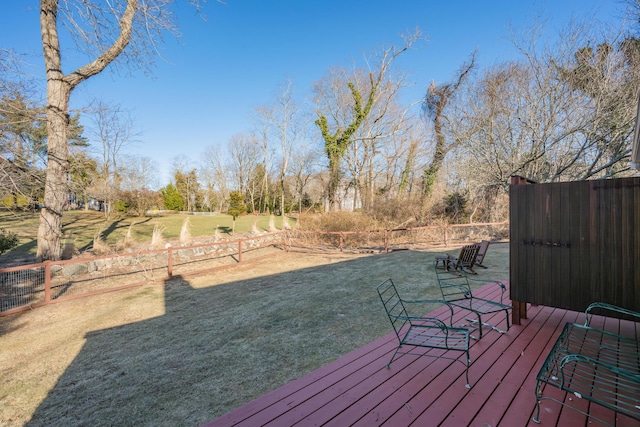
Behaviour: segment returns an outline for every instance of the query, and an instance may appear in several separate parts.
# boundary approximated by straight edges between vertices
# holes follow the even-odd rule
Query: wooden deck
[[[463,364],[445,359],[404,355],[396,359],[389,370],[385,367],[397,345],[397,339],[393,333],[383,337],[206,424],[207,427],[222,426],[317,426],[322,425],[345,426],[353,425],[368,426],[538,426],[531,421],[535,408],[534,388],[536,374],[565,323],[584,321],[584,314],[542,306],[528,307],[528,317],[504,335],[488,330],[480,341],[474,341],[470,351],[472,362],[469,372],[472,389],[465,388]],[[551,401],[542,401],[541,426],[596,426],[600,423]],[[566,396],[583,410],[617,426],[638,426],[640,422],[620,416],[597,405]],[[595,324],[608,330],[640,336],[640,324],[612,319],[594,318]],[[498,286],[487,285],[477,291],[477,296],[499,300]],[[502,328],[506,328],[504,314],[500,313],[486,319]],[[430,314],[448,320],[447,310],[441,308]],[[464,323],[464,313],[456,312],[454,323]],[[564,398],[564,394],[558,391],[557,397]],[[545,394],[552,393],[548,387]]]

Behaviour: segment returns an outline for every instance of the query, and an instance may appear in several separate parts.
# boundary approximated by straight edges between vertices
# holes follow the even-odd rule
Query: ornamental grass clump
[[[288,218],[287,216],[283,216],[283,220],[282,227],[284,230],[291,230],[291,227],[289,223]]]
[[[151,246],[156,249],[159,249],[165,246],[165,240],[163,236],[163,232],[167,229],[163,226],[158,224],[156,225],[155,225],[153,230],[152,237]]]
[[[179,241],[181,245],[187,245],[191,243],[192,243],[192,237],[190,229],[191,228],[189,218],[185,218],[182,224],[181,230],[180,232]]]
[[[94,234],[92,250],[95,255],[104,255],[110,253],[111,251],[110,247],[103,241],[101,235],[103,230],[99,229]]]
[[[135,223],[136,222],[132,222],[129,226],[126,234],[123,240],[118,241],[116,244],[116,249],[118,250],[122,250],[131,248],[135,248],[137,243],[134,237],[133,238],[132,228]]]

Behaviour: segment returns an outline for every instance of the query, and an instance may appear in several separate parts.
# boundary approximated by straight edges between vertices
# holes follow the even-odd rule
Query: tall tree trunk
[[[68,185],[67,178],[69,169],[67,132],[69,120],[68,115],[69,99],[72,87],[64,78],[61,66],[60,49],[56,26],[57,10],[57,1],[49,0],[42,0],[41,5],[41,26],[47,81],[47,110],[48,156],[43,207],[40,214],[40,221],[37,238],[38,242],[37,259],[59,259],[61,254],[62,214],[68,194]]]
[[[120,33],[112,45],[93,61],[81,67],[68,75],[64,75],[62,70],[61,53],[57,27],[58,0],[40,0],[40,23],[47,82],[47,113],[48,153],[44,200],[37,237],[38,245],[36,257],[40,260],[47,259],[58,260],[61,254],[62,214],[68,195],[68,173],[69,169],[68,150],[69,99],[71,92],[79,83],[100,72],[122,52],[129,42],[134,18],[138,4],[138,0],[128,0],[126,9],[120,21]]]
[[[423,192],[425,196],[431,196],[437,177],[438,173],[442,166],[447,152],[454,147],[454,143],[450,143],[449,147],[445,146],[446,140],[442,130],[442,125],[440,121],[440,111],[434,120],[434,129],[436,137],[436,143],[432,160],[428,166],[423,172]]]
[[[67,114],[69,98],[71,90],[62,80],[49,79],[47,86],[48,96],[47,120],[48,132],[48,157],[43,206],[40,215],[40,223],[38,231],[38,242],[37,259],[59,259],[61,254],[60,240],[62,236],[62,214],[67,200],[68,190],[68,173],[69,169],[67,136],[68,118]]]
[[[284,169],[281,173],[280,178],[280,189],[281,207],[280,212],[282,217],[283,216],[284,218],[285,212],[285,178]]]
[[[338,190],[340,183],[341,178],[340,171],[340,165],[341,157],[338,155],[334,155],[329,158],[329,164],[330,174],[328,186],[328,191],[329,211],[334,212],[339,211],[338,194]]]
[[[409,187],[409,178],[412,170],[413,170],[417,153],[417,141],[412,140],[407,155],[404,168],[401,173],[400,180],[398,187],[398,195],[400,196],[405,194]]]

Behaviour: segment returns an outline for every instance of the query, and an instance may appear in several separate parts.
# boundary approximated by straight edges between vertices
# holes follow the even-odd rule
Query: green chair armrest
[[[592,315],[590,312],[595,309],[599,309],[609,311],[616,312],[630,316],[635,317],[640,321],[640,313],[636,312],[610,304],[601,302],[594,302],[588,306],[585,312],[586,317],[584,326],[589,326],[590,319]]]
[[[560,370],[562,377],[562,385],[565,381],[565,366],[571,364],[589,364],[596,366],[600,369],[607,370],[617,375],[625,377],[632,381],[640,383],[640,373],[635,372],[606,363],[586,355],[576,354],[569,354],[560,359]]]

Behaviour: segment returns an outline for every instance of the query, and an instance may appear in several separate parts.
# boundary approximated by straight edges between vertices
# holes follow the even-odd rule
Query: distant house
[[[105,202],[102,200],[92,198],[88,200],[87,205],[88,209],[96,210],[101,212],[105,210]]]
[[[339,210],[342,211],[351,212],[362,208],[362,202],[360,197],[357,197],[357,193],[356,188],[351,180],[343,180],[340,185],[336,194],[337,199],[339,206]],[[324,201],[324,207],[325,211],[330,211],[329,199],[325,196]]]

